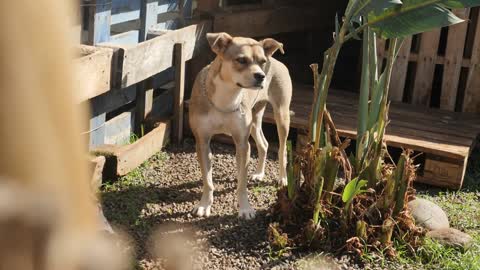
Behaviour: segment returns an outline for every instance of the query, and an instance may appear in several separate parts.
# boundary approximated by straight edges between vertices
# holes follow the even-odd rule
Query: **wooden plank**
[[[103,177],[103,171],[106,160],[104,156],[92,156],[88,157],[89,162],[91,174],[92,176],[90,180],[90,186],[92,193],[92,194],[96,194],[99,192]]]
[[[112,1],[108,0],[95,0],[93,6],[89,10],[89,34],[87,44],[94,45],[98,43],[109,41],[110,35],[111,13]]]
[[[477,21],[475,27],[473,47],[472,51],[470,68],[468,74],[467,81],[462,110],[465,112],[469,112],[480,113],[480,15],[477,17]],[[477,11],[480,13],[480,9]]]
[[[158,0],[141,0],[140,19],[140,29],[139,42],[142,42],[146,40],[147,35],[149,28],[156,24],[157,24],[158,8]]]
[[[417,181],[423,183],[442,187],[446,187],[456,189],[460,189],[463,183],[464,176],[466,170],[467,158],[455,161],[443,161],[442,157],[437,157],[427,154],[426,157],[423,171],[423,175],[419,175],[417,178]]]
[[[259,37],[288,32],[303,31],[320,27],[318,20],[321,12],[317,7],[290,7],[280,7],[272,9],[262,9],[231,13],[232,12],[224,12],[215,14],[213,30],[216,32],[227,32],[232,35],[238,36]]]
[[[112,64],[113,50],[106,48],[101,48],[89,47],[92,51],[88,54],[76,59],[73,61],[75,73],[74,74],[74,85],[81,86],[81,89],[75,93],[77,102],[81,102],[90,99],[106,92],[111,89]],[[84,50],[86,46],[81,45],[82,50]]]
[[[105,133],[105,144],[120,145],[124,145],[129,144],[131,136],[134,130],[133,129],[135,121],[135,115],[132,109],[128,111],[124,112],[106,122]]]
[[[468,155],[471,145],[475,137],[480,131],[480,122],[478,118],[472,120],[464,119],[463,114],[425,108],[421,108],[411,105],[393,102],[391,106],[391,122],[390,126],[387,130],[387,144],[397,147],[409,147],[421,151],[436,153],[439,155],[459,159]],[[332,116],[336,122],[343,136],[355,138],[356,134],[355,126],[356,108],[355,102],[357,99],[354,94],[341,91],[330,91],[329,100],[327,107],[331,110]],[[311,105],[311,91],[305,90],[296,87],[294,93],[291,109],[295,111],[295,115],[291,117],[291,126],[302,130],[308,128],[308,121],[309,109]],[[273,115],[271,109],[267,109],[265,116],[265,122],[274,123]],[[465,130],[465,136],[458,136],[455,130]],[[412,118],[417,120],[418,124],[410,122]],[[430,128],[429,122],[436,123]],[[298,102],[304,104],[299,107]],[[474,126],[468,129],[463,127]],[[445,132],[439,132],[442,128]]]
[[[94,3],[95,5],[90,9],[89,16],[89,29],[88,44],[92,44],[95,45],[99,43],[109,41],[110,37],[111,10],[111,6],[112,2],[109,0],[95,0]],[[90,142],[89,146],[90,148],[104,143],[105,128],[104,126],[106,118],[106,113],[100,113],[102,114],[94,115],[90,120]],[[92,106],[96,106],[93,103]]]
[[[412,44],[412,36],[405,38],[403,44],[402,44],[393,68],[390,85],[389,94],[389,99],[393,101],[402,101],[404,93],[405,86],[410,52]]]
[[[445,64],[447,60],[446,60],[445,56],[437,55],[435,63],[436,64],[440,65],[444,65]],[[409,57],[409,61],[412,62],[416,62],[420,59],[418,54],[416,53],[411,52]],[[461,66],[464,67],[470,67],[471,63],[470,59],[466,58],[463,58],[461,61]],[[379,54],[382,59],[386,57],[385,53],[383,54]]]
[[[174,105],[173,130],[172,134],[175,143],[179,144],[183,141],[183,137],[184,101],[185,75],[185,62],[184,43],[177,43],[174,47],[174,55],[175,77]]]
[[[432,89],[435,68],[440,37],[440,29],[439,29],[421,34],[416,71],[412,95],[412,104],[429,106]]]
[[[169,122],[160,122],[159,125],[143,137],[136,141],[135,143],[123,146],[107,145],[103,145],[96,148],[92,151],[95,155],[104,155],[107,159],[105,171],[113,175],[106,175],[109,177],[121,176],[126,174],[140,165],[146,160],[156,153],[161,150],[168,140],[169,126]]]
[[[118,34],[111,36],[111,38],[108,43],[101,43],[98,45],[110,44],[108,45],[126,46],[130,45],[134,45],[138,43],[140,33],[139,30],[132,30],[127,32],[126,32],[119,34]]]
[[[175,43],[184,43],[185,61],[191,59],[201,46],[201,43],[197,44],[197,40],[205,39],[204,25],[201,23],[183,28],[179,30],[169,31],[162,35],[147,41],[141,43],[136,46],[120,46],[113,44],[105,44],[103,45],[119,48],[123,51],[123,57],[119,69],[122,71],[121,78],[118,78],[118,85],[123,88],[134,84],[165,70],[172,66],[173,60],[173,47]]]
[[[89,147],[90,149],[99,145],[104,144],[105,136],[105,130],[106,112],[97,113],[93,112],[89,122],[89,130],[86,134],[90,134],[89,141]],[[92,107],[102,107],[105,100],[99,99],[92,99],[90,103],[91,103]]]
[[[463,58],[463,55],[466,38],[468,24],[464,22],[449,27],[445,57],[446,61],[444,66],[442,86],[440,101],[440,108],[448,110],[454,111],[456,102],[458,85],[461,69],[461,62]],[[469,9],[460,9],[458,10],[454,10],[454,14],[460,18],[468,20],[469,14]]]

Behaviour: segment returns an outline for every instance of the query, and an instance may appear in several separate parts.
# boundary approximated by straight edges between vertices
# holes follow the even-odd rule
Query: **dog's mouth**
[[[260,90],[264,88],[263,84],[261,83],[253,85],[248,87],[241,84],[237,82],[236,85],[242,88],[244,88],[256,90]]]

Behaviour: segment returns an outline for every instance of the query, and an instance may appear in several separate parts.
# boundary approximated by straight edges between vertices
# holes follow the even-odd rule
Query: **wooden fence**
[[[145,0],[84,0],[81,4],[81,27],[77,27],[79,38],[85,45],[80,45],[78,58],[74,60],[77,83],[83,87],[77,95],[79,102],[88,102],[91,108],[90,128],[83,133],[90,138],[90,150],[96,154],[106,156],[106,177],[112,177],[125,174],[159,151],[169,137],[170,129],[175,140],[181,140],[183,123],[183,99],[185,76],[185,62],[193,58],[204,44],[204,36],[209,29],[210,23],[203,21],[192,22],[191,17],[191,0],[180,1],[168,0],[159,1]]]
[[[390,92],[390,99],[394,101],[401,101],[416,105],[429,106],[451,111],[480,113],[480,29],[479,8],[453,10],[455,14],[468,22],[410,37],[405,40],[401,49],[394,68]],[[380,57],[384,58],[388,49],[387,44],[380,42],[379,47]]]

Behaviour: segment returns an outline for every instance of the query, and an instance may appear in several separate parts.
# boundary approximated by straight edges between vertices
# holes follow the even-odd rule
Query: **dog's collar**
[[[210,98],[208,95],[207,90],[206,82],[208,74],[208,71],[205,71],[203,77],[201,81],[201,86],[203,95],[205,96],[211,106],[218,111],[224,113],[232,113],[239,112],[239,110],[242,115],[246,114],[243,108],[243,93],[241,93],[241,100],[236,108],[232,110],[224,110],[215,105],[215,104]]]

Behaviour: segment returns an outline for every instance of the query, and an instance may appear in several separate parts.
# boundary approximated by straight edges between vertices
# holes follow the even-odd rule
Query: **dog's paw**
[[[263,180],[263,179],[265,175],[265,173],[256,173],[252,175],[250,179],[253,181],[259,181]]]
[[[203,205],[199,204],[192,210],[193,214],[199,217],[204,217],[202,216],[209,217],[211,213],[211,206],[209,205]]]
[[[253,219],[255,216],[255,211],[250,205],[249,207],[241,208],[240,209],[239,214],[239,218],[245,218],[247,220]]]
[[[288,182],[287,181],[287,177],[282,177],[278,179],[278,185],[282,187],[285,186],[287,186]]]

